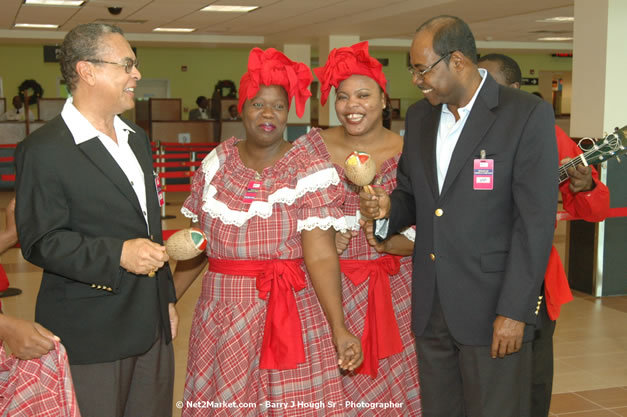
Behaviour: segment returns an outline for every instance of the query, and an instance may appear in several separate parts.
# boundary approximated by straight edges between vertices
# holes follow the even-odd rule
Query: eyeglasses
[[[423,70],[419,70],[409,65],[408,70],[413,77],[424,78],[424,76],[428,73],[439,63],[443,60],[449,57],[454,51],[452,51],[438,59],[437,61]]]
[[[137,60],[126,59],[125,61],[120,63],[101,60],[95,59],[87,59],[86,61],[88,62],[100,64],[109,64],[116,65],[124,67],[126,73],[131,73],[133,69],[133,67],[138,68],[139,68],[139,61]]]

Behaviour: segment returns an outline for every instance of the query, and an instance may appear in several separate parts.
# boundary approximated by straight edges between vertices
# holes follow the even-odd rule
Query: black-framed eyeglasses
[[[452,51],[441,57],[435,62],[423,70],[419,70],[409,65],[408,70],[412,76],[422,78],[428,73],[439,63],[443,60],[451,56],[451,54],[455,52],[456,51]]]
[[[133,69],[133,67],[138,68],[139,68],[139,62],[136,58],[136,60],[127,59],[123,62],[117,63],[119,62],[114,62],[101,60],[97,59],[87,59],[86,61],[88,62],[100,64],[108,64],[117,65],[125,68],[126,73],[131,73]]]

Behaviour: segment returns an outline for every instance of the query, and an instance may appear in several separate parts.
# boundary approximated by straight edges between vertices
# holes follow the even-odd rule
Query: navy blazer
[[[161,218],[154,179],[150,143],[144,131],[130,122],[124,121],[137,133],[129,132],[129,144],[143,170],[150,231],[149,235],[138,199],[125,174],[97,137],[77,145],[60,114],[25,139],[16,149],[16,217],[19,240],[25,259],[44,269],[37,301],[35,319],[60,337],[67,350],[71,364],[102,363],[145,353],[155,341],[161,327],[168,343],[171,339],[168,304],[176,299],[171,272],[167,263],[153,278],[128,272],[119,265],[123,242],[135,238],[146,238],[162,244]]]
[[[398,185],[391,195],[392,205],[388,230],[393,233],[411,225],[416,224],[416,238],[413,257],[412,308],[412,329],[417,336],[422,334],[430,317],[436,288],[447,323],[454,338],[462,344],[475,345],[490,345],[492,341],[493,323],[498,314],[534,325],[536,320],[540,291],[551,248],[556,216],[558,180],[556,173],[558,165],[553,112],[549,104],[529,93],[498,85],[488,74],[454,149],[441,194],[438,189],[435,156],[437,134],[442,105],[434,107],[425,99],[411,106],[407,113],[404,147],[397,171]],[[473,190],[474,159],[479,159],[483,149],[487,158],[494,160],[494,189],[489,191]],[[524,340],[531,340],[531,326],[527,326]]]

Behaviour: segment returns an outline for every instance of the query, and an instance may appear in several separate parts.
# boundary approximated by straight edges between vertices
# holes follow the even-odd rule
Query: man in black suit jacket
[[[378,188],[376,196],[362,192],[361,213],[368,218],[390,218],[375,224],[381,237],[416,224],[416,237],[413,257],[412,326],[416,337],[424,416],[432,417],[521,417],[529,414],[529,346],[538,311],[538,297],[551,246],[556,211],[557,157],[552,109],[547,103],[529,94],[499,86],[484,70],[478,71],[474,38],[466,23],[455,17],[441,16],[427,21],[416,32],[410,52],[413,80],[427,98],[410,107],[407,114],[405,142],[398,169],[398,186],[389,197]]]
[[[134,89],[140,77],[134,53],[118,27],[102,24],[79,25],[67,34],[61,47],[60,61],[62,73],[73,96],[65,105],[61,114],[26,138],[16,149],[17,183],[17,228],[24,258],[44,269],[36,307],[36,320],[60,337],[67,350],[82,416],[171,416],[173,375],[173,354],[171,340],[176,334],[178,320],[174,304],[176,299],[167,255],[163,246],[158,192],[153,172],[150,144],[145,132],[136,125],[116,116],[134,107]]]

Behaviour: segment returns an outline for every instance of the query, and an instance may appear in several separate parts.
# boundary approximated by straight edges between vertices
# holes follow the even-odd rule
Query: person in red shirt
[[[556,249],[552,247],[544,282],[544,294],[540,297],[542,302],[539,312],[539,324],[533,344],[532,393],[531,416],[536,417],[548,416],[552,392],[553,368],[553,337],[556,321],[559,316],[561,306],[573,299],[565,272]],[[591,222],[603,221],[609,213],[609,188],[599,180],[598,173],[594,167],[578,165],[568,169],[569,180],[562,182],[559,187],[562,198],[564,210],[576,218]],[[522,76],[519,66],[512,58],[501,54],[489,54],[479,58],[479,67],[486,69],[499,84],[515,88],[520,88]],[[574,141],[559,127],[555,126],[560,165],[563,165],[582,152]]]

